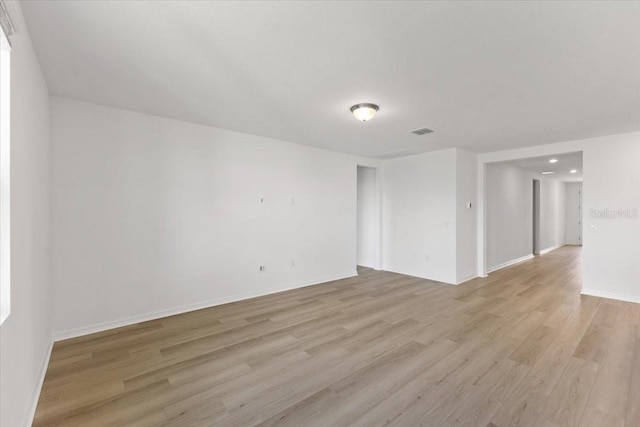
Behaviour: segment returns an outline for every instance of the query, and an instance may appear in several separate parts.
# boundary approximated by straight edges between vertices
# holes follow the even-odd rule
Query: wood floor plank
[[[145,322],[55,343],[34,420],[34,426],[367,426],[390,425],[407,426],[552,427],[585,426],[640,427],[640,305],[581,295],[580,247],[565,247],[457,286],[361,267],[358,276]]]
[[[598,365],[592,362],[580,359],[574,357],[570,360],[557,385],[547,399],[545,409],[541,412],[537,426],[543,426],[547,422],[560,426],[579,426],[588,397],[596,377]]]
[[[580,425],[583,427],[625,427],[625,422],[624,418],[620,418],[612,414],[605,412],[593,407],[587,407],[584,412]]]
[[[579,342],[595,316],[598,306],[598,300],[590,299],[580,307],[584,310],[578,311],[562,325],[556,325],[555,331],[556,339],[542,354],[525,378],[504,401],[492,421],[496,426],[534,426],[545,407],[550,395],[556,387],[558,382],[572,357]]]
[[[640,325],[638,325],[636,332],[636,340],[635,349],[631,366],[629,389],[627,400],[627,406],[625,412],[625,426],[640,426],[640,404],[637,403],[640,402]]]
[[[607,354],[601,365],[593,388],[589,400],[590,407],[597,408],[608,414],[612,414],[620,419],[624,419],[627,406],[635,403],[628,401],[630,393],[631,381],[632,376],[637,329],[636,325],[620,322],[612,331]]]
[[[443,424],[448,426],[481,427],[487,426],[495,415],[502,404],[529,372],[531,368],[508,359],[503,359],[495,368],[493,372],[474,385],[467,398],[459,403],[456,408],[445,420]]]

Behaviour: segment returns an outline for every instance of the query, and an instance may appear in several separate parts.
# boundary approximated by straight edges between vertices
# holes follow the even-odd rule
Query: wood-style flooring
[[[457,287],[393,273],[361,269],[360,276],[169,317],[55,343],[35,417],[35,426],[348,426],[435,426],[640,427],[640,305],[580,295],[580,247],[565,247]]]

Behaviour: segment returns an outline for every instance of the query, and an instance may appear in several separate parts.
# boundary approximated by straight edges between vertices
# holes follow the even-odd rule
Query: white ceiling
[[[554,172],[556,173],[543,176],[567,182],[581,182],[583,179],[583,157],[582,152],[577,152],[558,155],[530,158],[507,162],[512,165],[540,174],[546,171]],[[578,170],[574,175],[569,172],[573,169]],[[550,163],[551,158],[558,160],[556,163]]]
[[[25,17],[51,92],[65,97],[351,153],[372,156],[388,153],[392,156],[456,146],[476,152],[483,152],[640,130],[640,2],[226,2],[130,1],[22,1]],[[380,112],[371,122],[360,123],[351,116],[348,107],[361,101],[380,104]],[[407,131],[425,126],[436,132],[418,137]]]

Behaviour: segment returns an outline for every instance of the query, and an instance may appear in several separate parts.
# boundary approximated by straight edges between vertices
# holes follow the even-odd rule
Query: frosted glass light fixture
[[[356,119],[365,122],[373,118],[379,109],[377,105],[370,103],[361,103],[355,105],[350,108],[350,110]]]

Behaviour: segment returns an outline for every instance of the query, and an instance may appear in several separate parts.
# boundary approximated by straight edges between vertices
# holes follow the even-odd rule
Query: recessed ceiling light
[[[553,158],[549,160],[549,163],[554,163],[558,162],[558,159]]]
[[[373,118],[379,109],[377,105],[370,103],[362,103],[352,106],[350,109],[356,119],[365,122]]]
[[[571,172],[570,173],[574,174],[577,173],[577,170],[573,169],[569,171]]]
[[[542,172],[542,175],[554,174],[556,172],[550,171],[546,171]]]

